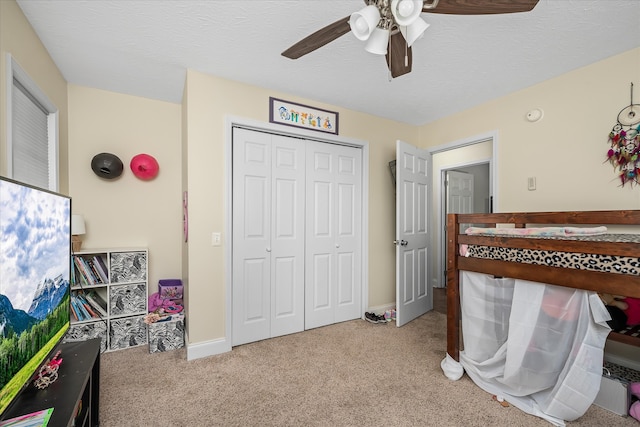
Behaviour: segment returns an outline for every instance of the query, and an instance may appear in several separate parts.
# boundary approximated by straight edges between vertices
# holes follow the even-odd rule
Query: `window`
[[[8,73],[7,116],[7,168],[9,177],[36,186],[58,192],[58,111],[41,90],[11,56],[7,54]]]

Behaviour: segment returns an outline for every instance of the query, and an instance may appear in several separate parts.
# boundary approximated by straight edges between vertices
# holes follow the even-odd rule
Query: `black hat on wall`
[[[116,155],[109,153],[99,153],[92,158],[91,167],[95,174],[101,178],[108,179],[114,179],[120,176],[123,171],[123,163]]]

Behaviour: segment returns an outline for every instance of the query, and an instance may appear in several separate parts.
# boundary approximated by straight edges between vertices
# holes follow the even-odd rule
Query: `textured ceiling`
[[[413,45],[413,72],[390,81],[384,58],[365,52],[363,44],[350,33],[297,60],[286,59],[279,54],[300,39],[364,6],[363,0],[326,1],[142,0],[16,0],[68,82],[75,84],[177,103],[181,102],[186,68],[415,125],[424,124],[628,50],[640,46],[640,0],[541,0],[532,12],[513,14],[461,16],[423,13],[422,17],[431,25],[422,39]],[[640,69],[640,57],[637,64],[622,64]],[[630,82],[620,82],[625,88]]]

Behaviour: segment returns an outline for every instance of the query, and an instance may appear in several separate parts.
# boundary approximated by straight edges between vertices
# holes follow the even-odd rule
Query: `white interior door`
[[[446,182],[447,200],[446,213],[472,213],[474,209],[474,175],[467,173],[452,170],[446,172]]]
[[[305,330],[341,321],[359,318],[361,314],[361,293],[362,279],[361,274],[362,252],[361,244],[362,188],[362,151],[356,148],[308,141],[307,146],[307,175],[306,194],[307,206],[305,282]]]
[[[428,201],[428,166],[429,152],[398,140],[396,152],[396,292],[397,326],[402,326],[433,308],[432,289],[428,279]]]
[[[272,175],[271,256],[271,337],[279,336],[304,330],[304,299],[305,205],[305,156],[306,148],[303,141],[285,136],[272,135]]]
[[[270,285],[271,269],[270,254],[267,250],[270,244],[271,178],[271,150],[270,135],[262,133],[252,132],[242,129],[234,129],[233,154],[233,210],[234,214],[233,229],[233,290],[232,294],[233,308],[233,346],[267,338],[270,334]]]
[[[236,128],[233,133],[233,264],[232,310],[233,314],[233,346],[302,330],[304,326],[304,191],[305,143],[296,139]]]

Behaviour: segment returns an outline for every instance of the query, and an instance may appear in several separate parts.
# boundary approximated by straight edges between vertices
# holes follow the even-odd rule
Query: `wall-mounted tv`
[[[51,354],[69,327],[69,289],[71,258],[71,199],[63,195],[28,185],[0,176],[0,417],[25,386],[33,387],[32,380],[42,364]]]

